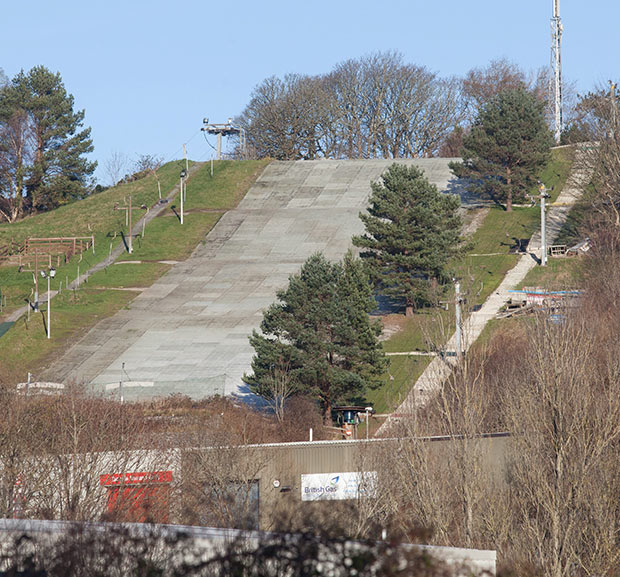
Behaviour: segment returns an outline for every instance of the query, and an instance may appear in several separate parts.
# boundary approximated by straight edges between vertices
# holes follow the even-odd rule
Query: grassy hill
[[[502,207],[492,206],[471,238],[471,246],[464,258],[453,263],[456,274],[462,279],[463,290],[467,293],[467,306],[471,308],[483,303],[500,283],[508,270],[515,266],[519,257],[514,251],[517,240],[530,238],[540,227],[540,206],[514,207],[513,211],[507,213]],[[434,346],[440,345],[452,335],[455,329],[454,320],[455,316],[453,304],[448,304],[448,310],[427,309],[418,311],[412,318],[406,318],[402,315],[388,315],[383,321],[395,332],[385,343],[385,351],[390,352],[427,351]],[[405,397],[413,384],[422,373],[431,360],[430,356],[391,356],[389,371],[382,387],[368,393],[367,400],[379,412],[388,412],[396,408]],[[574,156],[573,148],[558,148],[553,150],[551,160],[539,176],[551,194],[551,201],[555,200],[561,191],[570,173]],[[552,263],[544,273],[532,271],[533,279],[538,273],[548,279],[554,270],[562,269],[564,277],[574,273],[572,264],[557,265]],[[534,188],[531,194],[538,194]],[[447,301],[452,300],[449,294]]]
[[[134,242],[134,254],[121,256],[118,263],[95,274],[79,290],[62,292],[52,303],[52,340],[46,340],[44,320],[45,304],[38,315],[32,314],[29,323],[24,316],[0,341],[0,382],[24,381],[27,370],[35,374],[102,318],[112,315],[168,270],[171,265],[165,262],[185,259],[226,210],[235,206],[267,163],[263,161],[230,162],[216,162],[213,178],[208,165],[201,167],[188,182],[185,223],[182,228],[171,207],[146,227],[144,239],[139,235]],[[75,279],[78,267],[83,271],[106,257],[112,244],[120,242],[119,233],[126,230],[124,212],[114,211],[114,203],[124,204],[131,193],[134,206],[153,205],[158,199],[157,180],[151,176],[142,180],[119,186],[49,213],[33,216],[13,225],[0,224],[0,247],[10,241],[20,242],[29,236],[81,236],[95,234],[95,255],[88,253],[59,268],[52,290]],[[518,258],[512,249],[516,239],[529,238],[539,225],[539,207],[516,207],[510,214],[498,207],[491,207],[471,239],[472,245],[467,257],[453,264],[469,290],[469,306],[480,304],[491,293]],[[440,343],[453,332],[454,307],[449,306],[447,310],[421,310],[410,320],[401,315],[388,315],[383,321],[396,332],[384,343],[387,352],[427,351],[430,343]],[[367,400],[380,412],[391,410],[398,405],[431,359],[426,356],[392,356],[383,387],[369,393]],[[32,292],[32,272],[17,273],[17,267],[0,267],[0,290],[7,295],[7,311],[20,307]],[[540,176],[548,188],[554,187],[554,196],[559,193],[569,173],[572,161],[572,149],[554,149],[552,160]],[[158,173],[164,195],[176,185],[182,164],[177,160],[162,167]],[[48,286],[40,283],[41,293]],[[137,210],[136,221],[142,211]]]
[[[227,209],[234,208],[269,161],[219,161],[214,164],[214,173],[211,177],[210,165],[203,165],[188,179],[184,223],[182,228],[173,210],[174,200],[163,213],[146,226],[144,237],[135,237],[133,255],[124,254],[118,261],[131,261],[126,264],[115,264],[95,274],[77,290],[63,290],[52,302],[52,339],[46,339],[45,318],[46,304],[41,305],[41,312],[23,316],[0,340],[0,382],[11,383],[23,381],[28,371],[36,374],[71,343],[102,318],[113,314],[132,300],[141,288],[147,287],[168,270],[171,265],[160,261],[174,261],[186,258]],[[0,246],[13,242],[20,243],[29,237],[95,236],[95,254],[89,251],[58,267],[56,278],[52,282],[52,291],[64,287],[87,269],[106,258],[112,247],[122,242],[120,232],[127,233],[124,211],[114,211],[114,204],[124,205],[131,194],[133,207],[144,205],[150,207],[157,203],[159,196],[156,177],[150,176],[138,181],[118,186],[50,212],[31,217],[17,223],[0,225]],[[27,267],[19,273],[16,265],[0,266],[0,291],[6,296],[7,306],[0,318],[25,304],[33,289],[33,270]],[[176,161],[163,166],[157,173],[164,198],[177,183],[183,163]],[[40,294],[47,290],[47,281],[39,281]],[[133,215],[135,223],[144,211],[138,208]]]

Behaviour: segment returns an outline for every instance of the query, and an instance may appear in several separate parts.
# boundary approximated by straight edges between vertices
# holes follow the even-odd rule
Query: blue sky
[[[61,75],[68,91],[74,95],[77,108],[86,110],[85,124],[91,126],[100,181],[107,180],[101,167],[114,151],[135,159],[137,154],[157,154],[168,160],[180,157],[182,144],[186,141],[190,158],[207,161],[213,153],[200,131],[203,116],[219,123],[242,112],[254,87],[268,76],[292,72],[310,74],[326,73],[341,61],[377,51],[394,50],[401,52],[406,62],[423,65],[442,76],[462,75],[473,67],[485,66],[491,59],[506,57],[530,71],[549,64],[551,0],[479,0],[409,1],[321,0],[303,3],[283,0],[213,2],[188,0],[184,3],[138,0],[79,0],[36,0],[26,3],[11,2],[3,7],[3,25],[0,37],[0,66],[9,77],[40,64]],[[562,0],[563,42],[563,74],[581,93],[610,79],[619,80],[616,22],[620,19],[620,3],[610,0]]]

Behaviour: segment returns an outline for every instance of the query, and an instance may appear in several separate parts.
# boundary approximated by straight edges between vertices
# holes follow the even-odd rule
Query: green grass
[[[397,408],[407,395],[411,387],[419,377],[430,362],[433,357],[419,356],[390,356],[389,374],[384,377],[384,383],[380,388],[368,391],[366,395],[366,400],[378,413],[390,412]]]
[[[214,163],[214,176],[210,175],[210,164],[205,164],[204,168],[189,181],[187,188],[186,207],[188,211],[204,208],[226,210],[236,207],[248,188],[255,180],[257,171],[261,172],[269,161],[262,160],[256,161],[238,161],[222,160]],[[228,178],[229,174],[234,174],[234,178]]]
[[[397,317],[397,315],[391,315],[391,321],[396,321],[401,329],[383,344],[386,352],[400,352],[419,351],[424,352],[429,350],[429,344],[436,342],[443,337],[452,333],[454,329],[454,313],[453,309],[448,311],[441,309],[427,309],[418,312],[412,317]]]
[[[157,179],[152,175],[138,181],[120,185],[58,209],[26,218],[17,223],[0,223],[0,246],[22,242],[29,237],[42,237],[95,236],[95,254],[89,251],[58,267],[57,278],[64,282],[73,280],[89,268],[109,255],[111,245],[116,247],[121,241],[120,232],[127,232],[125,211],[114,211],[114,205],[125,206],[130,194],[132,198],[134,223],[143,215],[140,205],[153,206],[159,199]],[[249,186],[269,161],[219,161],[214,164],[214,176],[210,175],[210,165],[206,164],[188,180],[186,211],[183,228],[170,208],[146,226],[145,238],[135,238],[132,260],[180,260],[186,258],[221,216],[221,211],[234,207],[245,193]],[[32,290],[32,272],[27,270],[17,275],[15,267],[0,267],[0,291],[7,296],[7,313],[22,306]],[[161,184],[162,196],[166,196],[178,181],[180,169],[184,167],[184,161],[173,161],[160,168],[157,173]],[[178,198],[172,205],[179,205]]]
[[[184,223],[182,227],[175,215],[167,215],[156,218],[147,225],[144,238],[138,237],[133,241],[133,254],[124,256],[129,260],[185,260],[205,236],[206,231],[210,231],[221,217],[221,213],[201,212],[195,212],[184,215]]]
[[[563,257],[561,258],[549,258],[546,267],[535,267],[528,273],[523,282],[519,284],[517,288],[521,289],[525,287],[541,287],[551,290],[562,290],[572,288],[579,288],[581,283],[582,273],[581,269],[582,263],[580,259],[576,257]]]
[[[37,377],[39,372],[48,366],[50,362],[64,353],[70,344],[74,342],[98,321],[112,314],[127,304],[135,297],[134,293],[119,291],[109,291],[91,290],[82,288],[76,291],[64,291],[52,301],[51,320],[51,338],[47,339],[45,326],[47,305],[42,305],[39,313],[31,313],[29,323],[25,314],[1,339],[0,356],[0,383],[13,383],[26,381],[28,371]]]
[[[494,206],[489,211],[482,224],[473,235],[471,249],[461,261],[454,264],[458,276],[463,279],[463,285],[468,294],[468,306],[482,304],[491,293],[499,286],[507,271],[517,264],[518,255],[511,252],[520,239],[529,239],[540,227],[540,210],[539,206],[529,207],[514,207],[510,213],[501,208]],[[551,195],[551,202],[556,200],[570,173],[574,152],[570,147],[552,150],[552,160],[541,174],[541,179],[547,187]],[[531,194],[538,194],[533,189]]]
[[[54,237],[89,236],[95,235],[95,254],[89,251],[75,257],[67,264],[61,262],[57,269],[57,278],[65,283],[68,277],[69,283],[76,278],[79,269],[81,274],[108,255],[110,243],[116,246],[120,241],[120,231],[126,232],[125,219],[125,212],[113,210],[116,203],[123,207],[131,194],[133,207],[138,207],[142,205],[152,206],[159,198],[156,178],[152,175],[138,181],[121,185],[90,196],[83,200],[63,206],[53,211],[32,216],[12,224],[4,223],[0,224],[0,247],[11,242],[22,243],[26,238],[33,237],[45,238]],[[15,266],[2,266],[0,270],[0,290],[7,291],[7,312],[23,306],[32,289],[32,272],[27,270],[17,275]],[[162,190],[162,195],[166,195],[176,183],[179,172],[179,161],[173,161],[159,168],[158,175]],[[142,211],[138,208],[134,212],[134,221],[141,216]],[[53,259],[52,265],[57,266],[58,261]],[[49,262],[44,262],[42,268],[46,268]]]
[[[96,273],[89,278],[87,285],[90,288],[144,288],[150,286],[156,280],[162,276],[170,269],[170,265],[155,263],[144,262],[142,263],[116,263]]]
[[[540,228],[540,207],[514,207],[510,213],[498,206],[492,206],[481,225],[473,235],[470,247],[466,255],[452,264],[457,276],[462,279],[462,290],[465,295],[467,307],[471,308],[484,302],[502,281],[507,271],[516,265],[519,255],[510,252],[519,239],[528,239]],[[405,319],[400,323],[401,329],[383,344],[387,352],[424,351],[428,349],[429,336],[441,345],[454,331],[454,306],[450,305],[449,311],[419,311],[410,319]],[[384,386],[367,394],[367,401],[375,404],[378,411],[390,410],[407,392],[429,362],[429,357],[391,357],[390,370],[395,379],[386,379]],[[552,150],[551,163],[539,174],[554,202],[570,174],[574,152],[570,147]],[[551,265],[551,272],[531,274],[569,274],[560,267],[570,265]],[[533,196],[539,193],[534,187],[530,192]],[[445,300],[454,299],[450,293]]]
[[[118,261],[141,261],[137,263],[114,264],[95,274],[76,291],[64,291],[52,301],[52,339],[47,340],[42,315],[33,313],[28,324],[23,316],[0,340],[0,381],[13,382],[24,379],[23,370],[35,373],[43,368],[82,334],[103,318],[128,305],[139,292],[109,289],[146,288],[169,270],[170,265],[158,262],[162,260],[182,260],[187,258],[227,209],[235,207],[253,182],[269,161],[224,161],[214,163],[214,175],[210,174],[210,165],[206,164],[188,180],[186,210],[182,227],[171,208],[145,226],[145,237],[135,237],[133,254],[124,253]],[[159,199],[155,177],[149,177],[137,182],[123,185],[48,213],[35,216],[13,224],[0,226],[0,245],[10,238],[20,242],[30,236],[87,236],[89,223],[96,238],[94,255],[90,251],[74,257],[70,263],[60,266],[52,283],[52,291],[76,279],[78,268],[81,275],[109,254],[110,246],[120,242],[119,232],[125,229],[125,215],[112,209],[131,193],[134,206],[151,206]],[[32,291],[32,271],[18,273],[16,266],[0,268],[0,291],[7,295],[7,312],[22,306]],[[176,184],[180,168],[179,162],[172,162],[159,170],[163,197]],[[40,293],[47,289],[47,281],[38,283]]]

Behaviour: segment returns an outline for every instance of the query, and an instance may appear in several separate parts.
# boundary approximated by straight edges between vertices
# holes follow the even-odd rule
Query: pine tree
[[[544,120],[544,103],[538,100],[535,95],[521,88],[502,92],[488,102],[481,110],[470,131],[463,140],[462,163],[452,163],[450,167],[457,176],[470,179],[469,189],[476,194],[488,197],[498,203],[505,202],[507,212],[511,211],[513,200],[523,199],[528,190],[535,184],[538,171],[545,166],[549,158],[552,136]]]
[[[459,253],[461,246],[461,219],[458,213],[460,202],[459,197],[440,193],[434,185],[430,184],[418,168],[394,163],[382,176],[380,181],[371,183],[370,205],[367,213],[359,214],[366,230],[365,235],[353,237],[353,244],[364,249],[360,256],[365,260],[377,290],[382,294],[405,302],[407,315],[412,314],[414,306],[432,304],[431,285],[443,283],[449,279],[448,266],[449,259]]]
[[[278,300],[265,311],[260,333],[254,331],[249,340],[256,352],[252,362],[253,373],[244,377],[251,390],[273,402],[276,394],[282,394],[284,378],[289,386],[287,390],[311,395],[320,400],[325,422],[329,421],[333,403],[359,401],[367,389],[380,385],[379,378],[386,368],[386,361],[378,337],[381,330],[379,323],[370,320],[369,314],[375,306],[369,281],[360,262],[348,254],[342,263],[330,263],[320,253],[308,258],[298,275],[290,276],[288,289],[278,292]]]
[[[22,190],[13,190],[13,194],[24,196],[27,207],[31,212],[44,211],[83,197],[89,193],[89,179],[96,167],[96,162],[90,162],[85,158],[86,154],[93,151],[89,128],[83,129],[84,111],[74,111],[74,97],[67,93],[59,73],[54,74],[42,66],[37,66],[26,73],[22,71],[0,92],[0,127],[15,122],[16,118],[26,118],[30,149],[27,162],[13,171],[22,178],[13,181],[13,187],[20,186]],[[7,197],[7,190],[3,188],[2,195]]]

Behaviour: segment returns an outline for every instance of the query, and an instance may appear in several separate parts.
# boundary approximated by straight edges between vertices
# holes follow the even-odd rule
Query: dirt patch
[[[469,237],[473,235],[476,230],[477,230],[484,220],[490,209],[488,207],[482,208],[468,211],[468,212],[464,220],[463,230],[463,234],[465,237]]]
[[[383,326],[382,332],[379,338],[380,341],[386,341],[394,335],[403,330],[403,325],[408,318],[403,315],[386,315],[381,317],[381,321]]]

